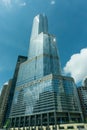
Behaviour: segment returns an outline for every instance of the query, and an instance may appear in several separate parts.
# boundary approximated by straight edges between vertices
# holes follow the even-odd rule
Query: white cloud
[[[55,0],[52,0],[50,4],[53,5],[55,4]]]
[[[24,1],[18,0],[1,0],[1,2],[4,6],[8,7],[12,7],[14,5],[23,6],[21,7],[26,6],[26,2],[23,0]]]
[[[75,79],[76,83],[82,82],[82,81],[87,75],[87,48],[82,48],[84,49],[81,49],[80,53],[77,53],[71,56],[70,60],[67,62],[65,67],[64,68],[64,72],[65,74],[69,74]]]
[[[28,4],[24,1],[26,0],[14,0],[15,2],[14,3],[22,7],[27,5]]]
[[[18,4],[21,6],[26,6],[26,2],[24,2],[22,3]]]
[[[6,6],[10,6],[11,4],[11,0],[2,0],[2,3]]]

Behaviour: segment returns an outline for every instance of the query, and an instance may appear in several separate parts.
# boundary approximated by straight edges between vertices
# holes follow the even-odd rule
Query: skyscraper
[[[31,34],[29,52],[27,61],[21,64],[20,67],[17,80],[12,106],[10,116],[11,123],[11,127],[32,127],[36,128],[38,126],[42,127],[45,126],[49,127],[49,125],[55,125],[55,128],[58,123],[75,122],[80,122],[83,120],[78,97],[77,91],[73,78],[69,77],[65,77],[61,75],[61,70],[59,56],[56,44],[56,38],[55,36],[48,33],[48,24],[47,17],[44,15],[38,15],[34,18],[32,32]]]

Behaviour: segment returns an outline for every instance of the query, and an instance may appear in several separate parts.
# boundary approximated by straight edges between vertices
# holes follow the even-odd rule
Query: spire
[[[48,32],[48,22],[47,18],[45,14],[40,14],[36,16],[33,21],[33,24],[31,36],[31,40],[37,37],[41,32],[46,33]]]

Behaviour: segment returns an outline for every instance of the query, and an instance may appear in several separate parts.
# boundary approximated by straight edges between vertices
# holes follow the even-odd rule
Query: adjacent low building
[[[11,109],[11,107],[13,99],[15,88],[18,75],[19,67],[20,69],[20,64],[26,61],[27,59],[27,57],[25,56],[21,56],[19,55],[16,63],[15,70],[13,76],[11,87],[9,95],[8,99],[9,97],[8,102],[8,103],[6,115],[6,119],[8,119]]]
[[[84,119],[87,123],[87,78],[85,78],[84,83],[84,85],[82,86],[80,86],[77,88],[79,96],[80,101],[83,114],[84,118]]]
[[[3,87],[0,97],[0,128],[4,128],[3,127],[6,123],[7,119],[8,120],[11,108],[13,97],[15,89],[15,87],[17,79],[19,68],[21,63],[22,63],[27,60],[27,57],[23,56],[18,56],[18,57],[15,69],[13,77],[14,78],[8,81],[8,84],[5,84]]]
[[[12,80],[9,80],[8,83],[6,83],[3,87],[0,98],[0,128],[3,128],[3,126],[6,120],[7,106],[8,108],[8,102],[10,91],[11,90]]]

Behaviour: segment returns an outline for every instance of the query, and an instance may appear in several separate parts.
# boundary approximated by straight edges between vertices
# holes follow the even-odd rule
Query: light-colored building
[[[15,87],[17,78],[20,65],[22,63],[25,61],[26,61],[27,57],[23,56],[18,56],[18,57],[15,69],[13,77],[13,79],[9,80],[8,84],[5,84],[3,87],[0,97],[0,128],[2,128],[4,126],[6,122],[9,117],[11,106],[13,98]]]

